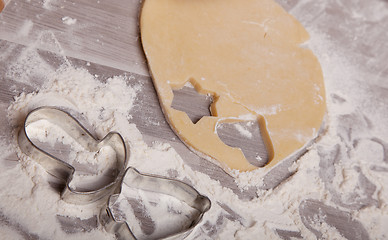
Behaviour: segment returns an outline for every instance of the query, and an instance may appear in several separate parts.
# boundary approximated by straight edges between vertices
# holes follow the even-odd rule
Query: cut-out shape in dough
[[[310,38],[302,25],[275,2],[270,0],[144,0],[140,22],[142,43],[156,90],[165,116],[172,128],[184,143],[195,151],[218,161],[223,167],[245,171],[256,169],[245,157],[241,149],[226,145],[216,134],[215,128],[223,119],[257,120],[265,142],[269,159],[267,167],[271,167],[280,161],[296,152],[316,137],[320,128],[326,111],[324,83],[320,64],[312,52],[299,46]],[[187,82],[191,82],[199,93],[215,96],[211,109],[212,117],[203,117],[194,125],[186,114],[171,107],[173,99],[173,90],[181,89]]]
[[[199,94],[191,84],[187,84],[181,89],[177,90],[173,90],[174,98],[171,107],[174,109],[185,112],[194,124],[198,122],[203,116],[211,116],[210,106],[213,101],[213,97],[209,95]]]
[[[229,146],[239,148],[241,149],[246,159],[253,165],[258,167],[262,167],[266,165],[268,161],[268,157],[265,144],[262,139],[259,125],[257,121],[239,121],[235,122],[226,122],[218,124],[216,130],[219,137],[223,142]]]

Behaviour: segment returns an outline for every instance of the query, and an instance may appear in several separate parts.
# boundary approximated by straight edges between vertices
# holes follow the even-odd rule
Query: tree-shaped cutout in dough
[[[258,168],[248,162],[240,148],[231,147],[222,142],[215,131],[215,126],[225,119],[257,120],[268,150],[269,162],[266,166],[270,168],[283,159],[296,153],[317,136],[326,111],[325,94],[322,71],[319,62],[309,49],[300,47],[309,37],[302,25],[293,17],[272,0],[145,0],[142,9],[140,23],[142,43],[156,90],[164,113],[172,128],[184,143],[196,152],[217,160],[223,167],[243,171],[253,170]],[[200,93],[209,93],[218,98],[211,106],[212,117],[203,117],[194,125],[186,114],[171,107],[173,99],[173,89],[181,89],[187,81],[192,79],[197,83],[196,88]]]

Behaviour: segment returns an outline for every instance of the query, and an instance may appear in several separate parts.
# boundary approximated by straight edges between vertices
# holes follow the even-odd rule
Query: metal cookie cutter
[[[26,116],[23,127],[19,130],[18,142],[21,149],[24,153],[42,165],[49,174],[65,182],[66,185],[61,194],[62,199],[68,202],[78,204],[85,204],[101,200],[113,193],[121,179],[125,169],[127,155],[124,141],[120,134],[113,132],[108,133],[102,140],[98,140],[94,137],[74,118],[68,113],[56,108],[50,107],[41,107],[32,111]],[[27,126],[32,123],[44,119],[56,125],[65,131],[84,148],[92,152],[97,151],[105,146],[109,146],[116,152],[116,159],[115,170],[113,173],[114,180],[100,187],[99,189],[90,191],[79,191],[71,188],[70,183],[76,170],[73,166],[55,157],[36,146],[30,139],[26,131]]]
[[[176,227],[176,225],[181,224],[180,229],[171,231],[161,236],[146,236],[146,238],[171,239],[182,239],[188,236],[197,224],[201,221],[204,214],[210,209],[211,203],[208,198],[200,194],[192,187],[180,181],[149,175],[139,173],[135,168],[128,168],[123,178],[121,187],[116,194],[110,196],[107,204],[106,209],[102,209],[100,216],[100,221],[104,226],[107,232],[115,234],[118,240],[122,240],[137,239],[133,230],[129,225],[132,220],[126,218],[125,212],[128,212],[128,207],[122,205],[133,203],[129,211],[135,214],[139,213],[143,210],[141,205],[156,208],[161,208],[161,200],[157,198],[150,203],[145,204],[144,202],[138,199],[128,196],[128,192],[132,191],[140,197],[147,193],[153,195],[165,196],[175,198],[175,203],[179,201],[186,206],[192,209],[194,213],[189,218],[184,212],[182,216],[187,217],[182,221],[175,221],[164,215],[173,214],[182,214],[182,212],[174,210],[171,203],[167,208],[169,213],[163,213],[156,218],[163,217],[162,223],[170,222],[170,226]],[[148,218],[147,222],[152,224],[152,219],[150,219],[150,213],[141,216]],[[147,227],[143,226],[142,230]]]

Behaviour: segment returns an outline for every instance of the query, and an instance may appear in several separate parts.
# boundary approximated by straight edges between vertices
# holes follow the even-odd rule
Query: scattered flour
[[[33,26],[33,22],[30,20],[25,20],[24,23],[20,29],[18,33],[19,36],[21,37],[25,37],[29,35],[31,31]]]
[[[77,20],[77,19],[72,18],[68,16],[64,16],[66,17],[62,17],[62,20],[64,24],[68,25],[72,25],[76,24]]]
[[[36,49],[28,48],[7,65],[5,76],[19,84],[33,85],[31,89],[18,95],[8,107],[7,116],[9,127],[13,132],[13,137],[1,135],[0,142],[2,172],[0,177],[0,231],[6,239],[114,239],[113,235],[106,233],[96,219],[102,206],[94,204],[74,205],[61,201],[59,192],[49,184],[50,177],[41,166],[22,154],[17,146],[15,136],[27,113],[40,106],[56,106],[72,112],[96,137],[101,138],[111,131],[117,131],[122,135],[130,150],[128,165],[137,169],[141,172],[170,177],[190,183],[194,188],[211,200],[212,206],[188,239],[291,239],[315,239],[319,236],[324,239],[343,239],[347,233],[342,227],[350,222],[330,221],[330,212],[323,207],[309,210],[316,213],[310,222],[303,221],[301,201],[312,199],[321,202],[323,206],[334,207],[339,214],[350,214],[352,222],[360,224],[359,231],[367,233],[371,239],[388,239],[388,193],[386,185],[388,181],[387,140],[385,112],[372,112],[359,107],[362,102],[371,101],[382,110],[382,105],[370,96],[376,93],[358,84],[374,74],[363,72],[343,58],[344,53],[331,44],[330,39],[313,29],[309,29],[313,39],[307,44],[317,54],[323,69],[327,91],[328,112],[325,131],[299,160],[290,167],[296,173],[273,190],[261,190],[255,187],[262,185],[265,170],[260,169],[247,173],[234,172],[233,176],[241,191],[253,190],[256,196],[248,200],[239,198],[236,193],[205,174],[191,169],[169,144],[155,141],[150,147],[145,143],[141,134],[132,120],[131,112],[137,95],[141,89],[141,85],[130,85],[137,77],[124,75],[100,80],[85,69],[73,67],[65,58],[61,66],[57,69],[41,59]],[[72,145],[71,160],[91,162],[102,160],[91,157],[75,144],[69,142],[64,133],[51,130],[57,134],[41,136],[43,130],[50,130],[50,125],[42,122],[31,128],[37,138],[50,143],[59,142]],[[351,10],[357,20],[373,10],[371,7]],[[63,22],[70,25],[76,23],[76,19],[64,17]],[[80,229],[78,221],[94,223]],[[28,20],[22,33],[32,30]],[[53,1],[45,0],[43,5],[50,9]],[[275,112],[282,109],[276,106],[265,111]],[[386,17],[386,12],[373,18],[377,20]],[[109,158],[110,152],[102,152],[102,158]],[[70,223],[64,224],[61,217],[69,219]],[[0,61],[4,56],[5,52],[0,55]],[[318,235],[310,229],[318,230]],[[16,152],[18,157],[11,158]],[[238,131],[245,133],[243,128]]]
[[[238,130],[241,135],[246,137],[247,138],[252,138],[252,133],[250,131],[240,124],[234,124],[235,128]]]
[[[259,109],[256,109],[255,112],[260,115],[273,115],[278,113],[278,112],[286,110],[286,108],[285,110],[281,104],[277,104],[275,105],[274,105],[267,107]]]
[[[43,0],[43,5],[42,3],[43,8],[47,10],[52,10],[53,8],[54,3],[55,5],[55,0]]]

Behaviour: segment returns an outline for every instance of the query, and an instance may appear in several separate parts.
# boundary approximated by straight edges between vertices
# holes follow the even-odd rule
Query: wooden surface
[[[249,200],[255,197],[255,188],[240,192],[231,176],[226,174],[218,167],[194,154],[182,144],[168,126],[160,109],[156,94],[149,76],[139,40],[138,15],[140,4],[139,0],[113,0],[109,1],[87,0],[55,0],[37,1],[11,0],[0,16],[0,51],[13,53],[0,59],[0,123],[1,137],[5,139],[10,132],[6,127],[6,109],[10,101],[21,92],[37,90],[32,85],[16,81],[5,74],[8,64],[29,45],[40,49],[42,58],[54,65],[58,55],[66,55],[74,66],[83,66],[93,74],[97,74],[103,79],[110,76],[131,73],[137,74],[136,80],[143,85],[143,94],[139,94],[135,107],[132,112],[134,122],[143,135],[146,142],[161,141],[170,143],[188,164],[197,170],[203,172],[220,181],[222,185],[231,189],[241,198]],[[388,104],[387,98],[388,92],[388,69],[386,65],[388,42],[388,18],[374,19],[372,10],[370,19],[357,19],[351,12],[361,8],[367,9],[370,3],[366,1],[338,1],[330,0],[323,2],[311,0],[295,1],[277,0],[284,8],[294,14],[306,26],[314,26],[331,39],[333,45],[337,46],[365,75],[356,80],[363,84],[368,81],[367,87],[374,89],[384,104]],[[291,174],[287,169],[295,159],[290,159],[268,173],[265,180],[265,188],[273,188]],[[307,216],[315,211],[317,204],[325,208],[324,204],[309,202],[305,204],[310,211],[303,213]],[[300,237],[297,232],[278,231],[278,234],[286,239],[290,237]],[[384,0],[372,0],[373,4],[377,4],[386,10],[388,3]],[[62,19],[67,16],[77,20],[76,24],[69,25]],[[332,225],[354,226],[355,223],[343,221]],[[346,214],[339,211],[340,218],[346,218]],[[350,238],[358,233],[349,233]],[[152,123],[160,123],[156,128]],[[5,220],[0,215],[0,222]],[[366,79],[367,75],[375,77]],[[366,205],[374,203],[366,201]],[[327,209],[328,212],[332,213],[332,209]],[[90,62],[90,67],[85,63]],[[336,221],[334,216],[331,221]]]
[[[12,1],[7,4],[7,8],[1,15],[1,23],[0,39],[25,45],[36,44],[36,47],[79,59],[147,76],[148,72],[140,45],[137,20],[140,4],[138,0],[131,0],[125,1],[121,0],[103,1],[91,0],[69,1],[47,0],[45,1]],[[62,18],[66,16],[77,20],[77,24],[71,25],[65,24]]]

